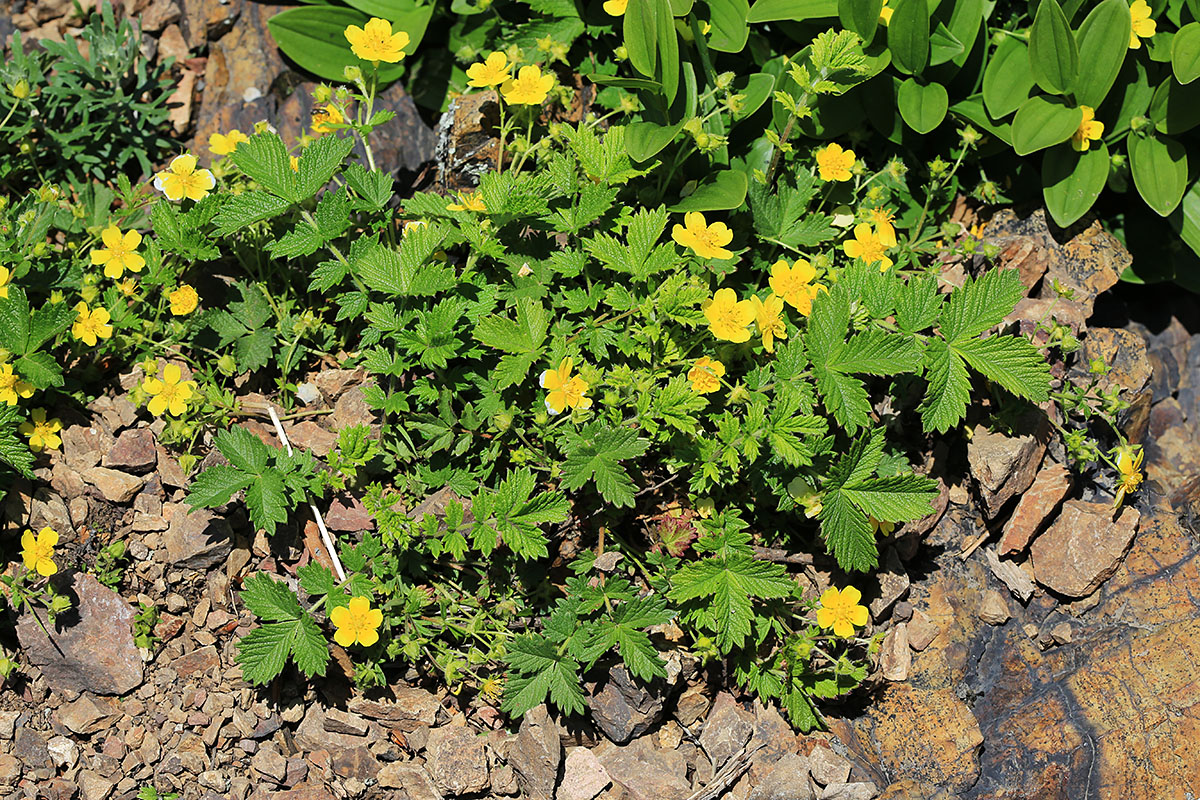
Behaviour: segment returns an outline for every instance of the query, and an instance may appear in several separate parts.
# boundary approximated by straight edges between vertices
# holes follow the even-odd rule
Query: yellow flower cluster
[[[544,75],[539,65],[529,65],[522,67],[514,78],[511,72],[513,66],[505,52],[496,51],[491,53],[482,61],[467,67],[468,85],[478,88],[500,87],[500,96],[511,105],[523,105],[540,106],[553,88],[556,82],[555,76],[547,71]]]
[[[881,273],[895,264],[886,253],[887,248],[896,246],[897,242],[895,229],[892,223],[891,212],[883,208],[874,208],[869,213],[874,225],[864,222],[857,224],[853,230],[854,238],[843,241],[843,251],[848,257],[859,259],[869,265],[878,263]]]
[[[154,187],[160,191],[171,201],[179,201],[185,198],[195,201],[202,200],[215,186],[215,178],[210,170],[198,168],[196,157],[187,153],[174,158],[165,170],[156,173],[153,183]]]
[[[591,386],[579,376],[572,376],[574,362],[572,358],[564,357],[556,369],[544,370],[539,379],[539,385],[548,391],[544,401],[549,413],[556,415],[569,408],[587,409],[591,407],[593,401],[585,395]]]
[[[674,224],[672,231],[672,238],[677,244],[691,249],[699,258],[727,260],[733,258],[733,253],[724,247],[732,241],[733,233],[724,222],[715,222],[709,225],[702,212],[687,212],[684,217],[684,225]]]

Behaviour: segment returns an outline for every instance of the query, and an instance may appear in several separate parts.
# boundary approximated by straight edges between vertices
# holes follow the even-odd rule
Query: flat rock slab
[[[488,762],[483,741],[474,730],[464,726],[446,726],[434,729],[430,732],[426,747],[428,760],[427,768],[435,784],[445,795],[458,796],[480,792],[490,785]]]
[[[1051,434],[1051,428],[1045,414],[1035,408],[1020,419],[1012,435],[991,431],[982,426],[976,426],[968,446],[968,458],[972,474],[989,517],[995,516],[1009,500],[1029,489],[1034,480]]]
[[[1110,504],[1068,501],[1051,527],[1033,542],[1031,553],[1035,581],[1062,595],[1079,598],[1091,594],[1111,575],[1134,539],[1140,517],[1136,509],[1124,506],[1114,520],[1114,510]]]
[[[198,570],[207,569],[223,562],[232,550],[232,531],[226,520],[207,509],[192,510],[186,503],[166,503],[163,507],[163,517],[168,520],[169,526],[164,536],[164,541],[170,562],[176,566]]]
[[[1023,552],[1038,531],[1046,525],[1057,506],[1064,500],[1071,487],[1071,472],[1062,464],[1053,464],[1044,468],[1038,473],[1029,489],[1021,495],[1009,520],[1006,524],[997,550],[1001,556]]]
[[[51,688],[57,691],[90,692],[100,695],[122,695],[141,685],[143,678],[143,663],[132,634],[134,611],[125,601],[90,575],[75,572],[61,591],[71,595],[74,602],[72,610],[59,615],[48,637],[30,613],[23,614],[17,624],[18,639],[29,661],[40,669]]]

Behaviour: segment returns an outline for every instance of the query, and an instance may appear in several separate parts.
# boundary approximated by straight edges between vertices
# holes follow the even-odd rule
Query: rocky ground
[[[77,602],[48,638],[28,616],[16,625],[22,676],[0,691],[0,797],[129,798],[146,785],[191,798],[379,798],[383,800],[504,797],[569,800],[766,800],[1182,798],[1200,795],[1200,669],[1196,523],[1200,508],[1200,302],[1173,288],[1112,287],[1130,257],[1096,225],[1050,234],[1042,214],[999,213],[984,230],[1031,291],[1009,320],[1029,333],[1049,312],[1078,332],[1088,357],[1101,356],[1114,367],[1104,381],[1122,387],[1131,407],[1122,420],[1129,438],[1146,446],[1147,485],[1114,517],[1110,497],[1074,480],[1044,415],[1031,416],[1005,435],[979,427],[962,447],[935,446],[926,467],[944,482],[938,515],[898,531],[885,548],[884,570],[865,590],[875,625],[887,630],[872,692],[837,710],[826,733],[798,737],[779,714],[726,689],[716,673],[676,660],[671,683],[645,689],[616,668],[593,688],[586,721],[562,720],[540,708],[511,728],[492,707],[419,684],[415,672],[383,693],[357,694],[343,672],[318,683],[280,682],[263,691],[248,686],[234,662],[234,642],[254,624],[235,594],[244,575],[262,568],[287,577],[321,552],[311,522],[269,541],[253,532],[243,514],[185,513],[186,477],[152,421],[123,398],[135,375],[80,414],[62,409],[64,449],[42,459],[37,484],[18,486],[5,503],[6,534],[50,524],[62,533],[63,586]],[[264,23],[279,7],[239,0],[128,0],[147,31],[146,51],[179,59],[176,129],[202,149],[210,133],[269,119],[290,139],[309,121],[311,88],[270,47]],[[329,412],[286,424],[291,441],[323,455],[340,427],[369,420],[358,372],[327,370],[308,375],[310,409]],[[435,137],[398,87],[387,98],[400,117],[380,157],[414,182],[433,154]],[[69,2],[42,0],[1,18],[39,38],[72,32]],[[87,574],[102,546],[124,540],[131,564],[117,593]],[[354,536],[372,525],[354,496],[334,498],[327,519],[338,536]],[[133,643],[140,603],[161,609],[152,651]],[[271,427],[251,415],[243,424],[275,445]],[[817,568],[801,577],[817,592],[832,578]],[[1054,282],[1075,292],[1070,300],[1054,296]]]

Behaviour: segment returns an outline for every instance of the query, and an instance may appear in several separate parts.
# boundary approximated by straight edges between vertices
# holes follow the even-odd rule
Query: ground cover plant
[[[490,19],[461,72],[471,90],[493,94],[499,110],[497,163],[471,191],[400,195],[371,138],[392,116],[374,109],[379,89],[432,40],[418,28],[333,6],[312,8],[337,22],[336,85],[321,87],[310,136],[288,143],[268,126],[214,135],[207,152],[162,155],[146,144],[134,152],[157,161],[154,173],[132,181],[121,158],[103,162],[100,176],[67,163],[0,207],[0,459],[29,479],[39,451],[61,446],[54,406],[89,401],[115,373],[136,371],[128,395],[194,473],[187,501],[194,509],[243,505],[254,528],[276,537],[334,491],[354,489],[376,526],[300,569],[295,587],[264,572],[246,578],[239,597],[261,623],[237,644],[245,680],[265,685],[293,667],[310,679],[327,674],[331,641],[351,654],[359,686],[381,685],[408,664],[517,715],[547,701],[569,715],[585,709],[584,678],[598,666],[621,662],[641,682],[665,677],[672,649],[727,667],[732,681],[784,709],[798,729],[820,727],[819,703],[855,691],[880,647],[856,582],[879,565],[879,542],[932,513],[938,488],[921,463],[931,440],[1054,401],[1061,433],[1082,471],[1106,463],[1119,504],[1140,486],[1140,454],[1112,425],[1122,401],[1090,385],[1052,385],[1046,352],[1070,356],[1078,343],[1050,316],[1041,347],[1003,324],[1025,292],[1016,271],[990,268],[988,248],[947,214],[985,144],[975,126],[959,127],[924,166],[888,139],[835,141],[826,120],[899,58],[882,53],[848,7],[845,26],[791,27],[761,73],[717,72],[711,52],[741,54],[750,29],[673,7],[613,1],[598,42],[611,40],[624,13],[622,59],[570,64],[568,54],[587,26],[562,24],[538,38]],[[251,383],[287,417],[297,413],[297,378],[320,357],[337,355],[372,378],[364,395],[379,424],[345,427],[328,457],[267,443],[235,422],[244,412],[237,389]],[[21,537],[22,568],[3,579],[10,606],[65,611],[52,585],[58,533],[48,529]],[[567,115],[569,65],[599,87],[592,112]],[[835,572],[834,586],[806,596],[793,567],[817,562]],[[12,96],[14,118],[59,79],[41,76]],[[953,286],[937,255],[985,257]],[[98,573],[117,584],[124,552],[110,552]],[[437,491],[446,499],[439,514],[408,512]],[[203,279],[215,262],[237,274],[228,286]],[[912,9],[898,5],[887,26],[890,39]],[[763,558],[764,548],[786,552],[792,560]],[[109,100],[118,111],[142,99]],[[126,80],[119,68],[99,80]]]

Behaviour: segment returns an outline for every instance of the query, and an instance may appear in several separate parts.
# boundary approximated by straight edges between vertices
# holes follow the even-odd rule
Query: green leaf
[[[1037,85],[1050,94],[1066,94],[1072,91],[1077,77],[1079,64],[1079,51],[1068,22],[1057,0],[1040,0],[1029,37],[1029,56],[1031,68]],[[1089,65],[1090,70],[1096,65]]]
[[[909,278],[906,286],[896,297],[896,318],[897,326],[902,333],[910,334],[920,332],[932,326],[938,319],[945,297],[937,292],[937,280],[931,276],[914,276]]]
[[[351,258],[354,269],[368,287],[392,296],[432,296],[448,290],[455,284],[454,272],[444,265],[429,263],[434,253],[443,246],[447,233],[444,227],[432,223],[410,229],[401,242],[399,253],[373,240],[361,248],[359,253]]]
[[[1200,124],[1200,83],[1192,83],[1185,86],[1168,76],[1156,89],[1151,100],[1148,115],[1155,123],[1155,128],[1158,132],[1173,135],[1180,134],[1190,130]]]
[[[240,143],[230,157],[238,168],[247,176],[278,197],[293,202],[303,199],[297,195],[296,174],[291,170],[288,153],[278,133],[263,132],[251,136],[248,141]],[[292,12],[284,12],[276,16],[282,16]],[[307,9],[294,9],[302,11]]]
[[[254,434],[241,425],[217,432],[215,445],[219,451],[235,468],[253,475],[262,474],[266,469],[272,449],[265,444]]]
[[[925,375],[929,385],[926,394],[919,407],[923,426],[926,431],[944,432],[955,426],[965,415],[970,396],[970,382],[966,367],[960,356],[953,352],[945,341],[935,338],[929,341],[925,355]]]
[[[1018,155],[1026,155],[1066,141],[1071,138],[1082,122],[1083,116],[1081,108],[1068,106],[1062,98],[1048,98],[1038,95],[1024,102],[1018,110],[1012,124],[1013,147]]]
[[[936,66],[953,60],[961,56],[965,49],[963,42],[954,35],[942,22],[938,21],[930,38],[930,66]]]
[[[311,596],[317,597],[334,593],[336,586],[336,581],[331,569],[315,561],[311,561],[297,570],[297,578],[302,589]]]
[[[894,64],[902,73],[919,76],[928,64],[930,53],[930,10],[926,0],[899,0],[888,26],[887,40]]]
[[[983,98],[989,114],[997,119],[1001,119],[1019,108],[1026,100],[1035,83],[1026,45],[1015,37],[1004,37],[991,56],[984,73],[982,88]]]
[[[253,524],[258,528],[262,528],[268,536],[273,534],[277,525],[286,522],[290,508],[283,478],[278,471],[272,469],[265,472],[250,484],[245,493],[245,501]]]
[[[292,206],[291,201],[266,192],[248,191],[239,194],[228,196],[215,220],[219,235],[225,236],[250,225],[279,215]]]
[[[539,351],[544,341],[549,328],[549,315],[539,301],[524,297],[518,301],[515,321],[504,316],[492,315],[481,320],[475,327],[474,334],[476,340],[487,346],[514,354],[531,354]]]
[[[1178,30],[1172,42],[1172,69],[1175,79],[1181,84],[1187,85],[1200,77],[1200,23],[1191,22]]]
[[[1129,6],[1124,0],[1102,0],[1086,17],[1077,34],[1079,63],[1087,67],[1078,73],[1073,89],[1077,102],[1096,109],[1103,103],[1119,73],[1128,49],[1131,25]]]
[[[838,0],[757,0],[750,10],[747,21],[751,23],[760,23],[778,21],[801,21],[809,19],[822,19],[836,17],[838,12]]]
[[[1042,164],[1043,195],[1047,208],[1056,224],[1062,227],[1068,227],[1086,214],[1097,200],[1107,181],[1110,163],[1108,149],[1102,142],[1092,144],[1089,150],[1079,153],[1067,144],[1059,145],[1045,151]]]
[[[875,541],[873,528],[866,514],[855,505],[849,496],[837,490],[824,498],[820,515],[821,533],[827,547],[842,569],[850,571],[868,571],[878,566],[878,549]]]
[[[333,6],[319,5],[288,9],[272,15],[268,21],[269,32],[283,52],[307,70],[325,80],[340,82],[345,80],[344,71],[346,66],[371,68],[353,54],[343,33],[349,25],[363,27],[370,17],[367,13],[355,9]],[[377,69],[380,83],[389,83],[400,77],[404,68],[404,62],[393,64],[381,63]],[[424,25],[420,24],[421,17],[417,17],[411,30],[401,26],[397,27],[408,32],[413,41],[405,51],[411,54],[414,50],[415,40],[424,33]],[[433,10],[433,4],[421,7],[422,15],[426,21]]]
[[[27,297],[22,287],[9,285],[8,296],[0,299],[0,347],[14,354],[22,354],[27,352],[30,333],[31,313]]]
[[[1167,216],[1179,205],[1186,187],[1188,169],[1186,149],[1177,140],[1151,135],[1135,135],[1128,138],[1131,171],[1139,193],[1149,206],[1161,216]]]
[[[749,0],[708,0],[711,29],[708,36],[708,48],[714,51],[728,53],[740,53],[745,47],[749,32],[747,21],[749,10]]]
[[[318,138],[302,151],[297,163],[297,201],[303,201],[313,196],[331,180],[353,148],[354,140],[348,135],[340,135],[335,132]]]
[[[969,280],[952,292],[941,316],[940,324],[943,335],[947,341],[953,343],[976,336],[1001,323],[1026,293],[1015,269],[992,269],[975,278]]]
[[[569,656],[559,653],[557,647],[545,637],[526,634],[515,637],[508,648],[507,660],[512,669],[520,673],[517,677],[511,675],[506,683],[501,710],[516,718],[548,699],[567,715],[581,713],[586,707],[583,693],[579,681],[579,663]]]
[[[268,621],[293,621],[301,616],[303,612],[294,594],[284,582],[275,580],[263,572],[255,572],[243,580],[242,603],[261,619]]]
[[[691,194],[669,207],[669,211],[678,213],[696,211],[734,210],[740,207],[744,201],[747,193],[748,181],[746,173],[740,170],[718,170],[711,173],[700,182]]]
[[[648,78],[655,78],[657,74],[658,58],[657,33],[658,25],[657,17],[663,7],[655,0],[629,0],[623,19],[623,36],[630,63],[637,71]]]
[[[626,428],[605,428],[601,422],[594,422],[576,433],[568,434],[564,450],[563,475],[565,488],[576,492],[589,481],[594,481],[597,489],[604,499],[615,506],[632,507],[634,498],[634,483],[620,462],[641,456],[649,446],[648,441],[638,438],[637,430]]]
[[[922,85],[912,78],[908,78],[901,84],[897,94],[897,106],[905,122],[917,133],[926,134],[937,128],[945,118],[948,108],[948,94],[942,84],[935,82]]]
[[[750,634],[753,615],[752,601],[756,598],[769,599],[789,596],[794,586],[788,578],[782,565],[757,560],[746,554],[734,553],[711,557],[684,566],[672,577],[669,598],[676,602],[703,600],[698,613],[707,626],[715,630],[717,646],[725,652],[741,647]]]
[[[34,475],[32,468],[35,458],[26,441],[19,437],[18,432],[19,419],[17,406],[1,405],[0,410],[0,460],[28,479],[33,481]]]
[[[68,329],[78,317],[78,311],[64,303],[59,303],[48,303],[33,313],[29,321],[29,332],[26,347],[26,352],[32,352]]]
[[[378,170],[370,170],[356,162],[351,162],[344,171],[343,175],[348,185],[359,197],[366,210],[381,210],[387,206],[394,194],[393,189],[394,180],[388,173]]]
[[[879,26],[880,14],[884,4],[883,0],[838,0],[838,16],[843,27],[858,34],[864,47],[870,44]]]
[[[236,645],[237,653],[235,660],[242,668],[243,678],[253,685],[263,685],[268,683],[281,673],[285,667],[292,649],[293,633],[297,623],[272,623],[261,626],[238,640]]]
[[[1050,373],[1045,358],[1029,341],[1019,336],[993,336],[988,338],[963,340],[954,343],[954,350],[959,354],[976,370],[1011,393],[1037,403],[1045,402],[1049,396]]]
[[[214,465],[205,470],[193,480],[186,500],[193,509],[201,507],[213,508],[223,505],[228,502],[236,492],[246,488],[252,482],[252,477],[232,466]]]
[[[17,358],[13,363],[14,372],[23,377],[37,389],[62,386],[64,382],[61,366],[51,354],[46,352],[31,352]]]

